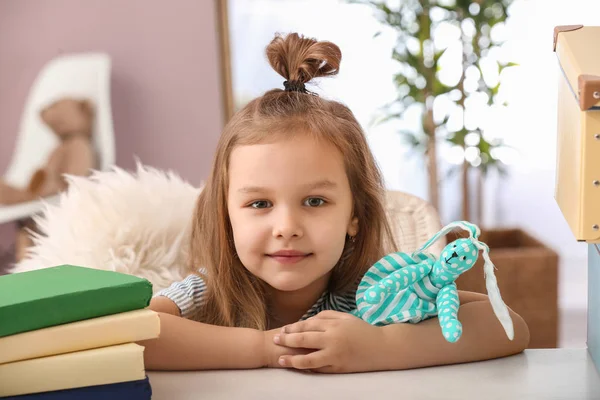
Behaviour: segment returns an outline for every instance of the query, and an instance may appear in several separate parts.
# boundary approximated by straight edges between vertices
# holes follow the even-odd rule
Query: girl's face
[[[351,191],[344,167],[343,156],[335,147],[324,141],[318,141],[306,135],[296,135],[292,138],[269,144],[247,145],[237,147],[232,151],[229,163],[228,209],[233,232],[236,251],[241,263],[252,273],[279,291],[300,291],[312,287],[322,290],[342,253],[347,235],[354,236],[358,230],[358,220],[352,216],[353,207]]]

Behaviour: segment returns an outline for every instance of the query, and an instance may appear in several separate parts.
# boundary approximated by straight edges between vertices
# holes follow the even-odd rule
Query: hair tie
[[[284,83],[285,91],[290,92],[294,91],[302,93],[308,93],[308,92],[305,87],[304,83],[297,81],[291,81],[285,80]]]

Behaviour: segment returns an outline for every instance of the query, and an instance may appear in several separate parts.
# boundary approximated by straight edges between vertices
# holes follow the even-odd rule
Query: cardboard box
[[[554,31],[554,46],[561,72],[558,90],[558,130],[556,183],[555,194],[556,200],[576,239],[592,243],[600,243],[600,54],[597,47],[600,42],[600,27],[585,27],[581,25],[557,26]]]

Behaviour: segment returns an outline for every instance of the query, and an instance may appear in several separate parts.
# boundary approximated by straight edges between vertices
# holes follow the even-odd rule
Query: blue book
[[[111,384],[94,386],[40,393],[6,397],[2,398],[2,400],[75,400],[150,400],[152,395],[152,389],[148,377],[142,380]]]

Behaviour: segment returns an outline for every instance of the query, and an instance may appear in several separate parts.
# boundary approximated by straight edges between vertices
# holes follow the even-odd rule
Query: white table
[[[228,371],[178,372],[148,372],[153,391],[153,400],[213,399],[249,399],[269,400],[318,399],[383,399],[445,399],[489,399],[540,399],[571,400],[600,399],[600,378],[586,349],[560,349],[556,350],[528,350],[521,354],[501,359],[458,365],[403,371],[333,375],[305,373],[290,370],[268,369]]]

